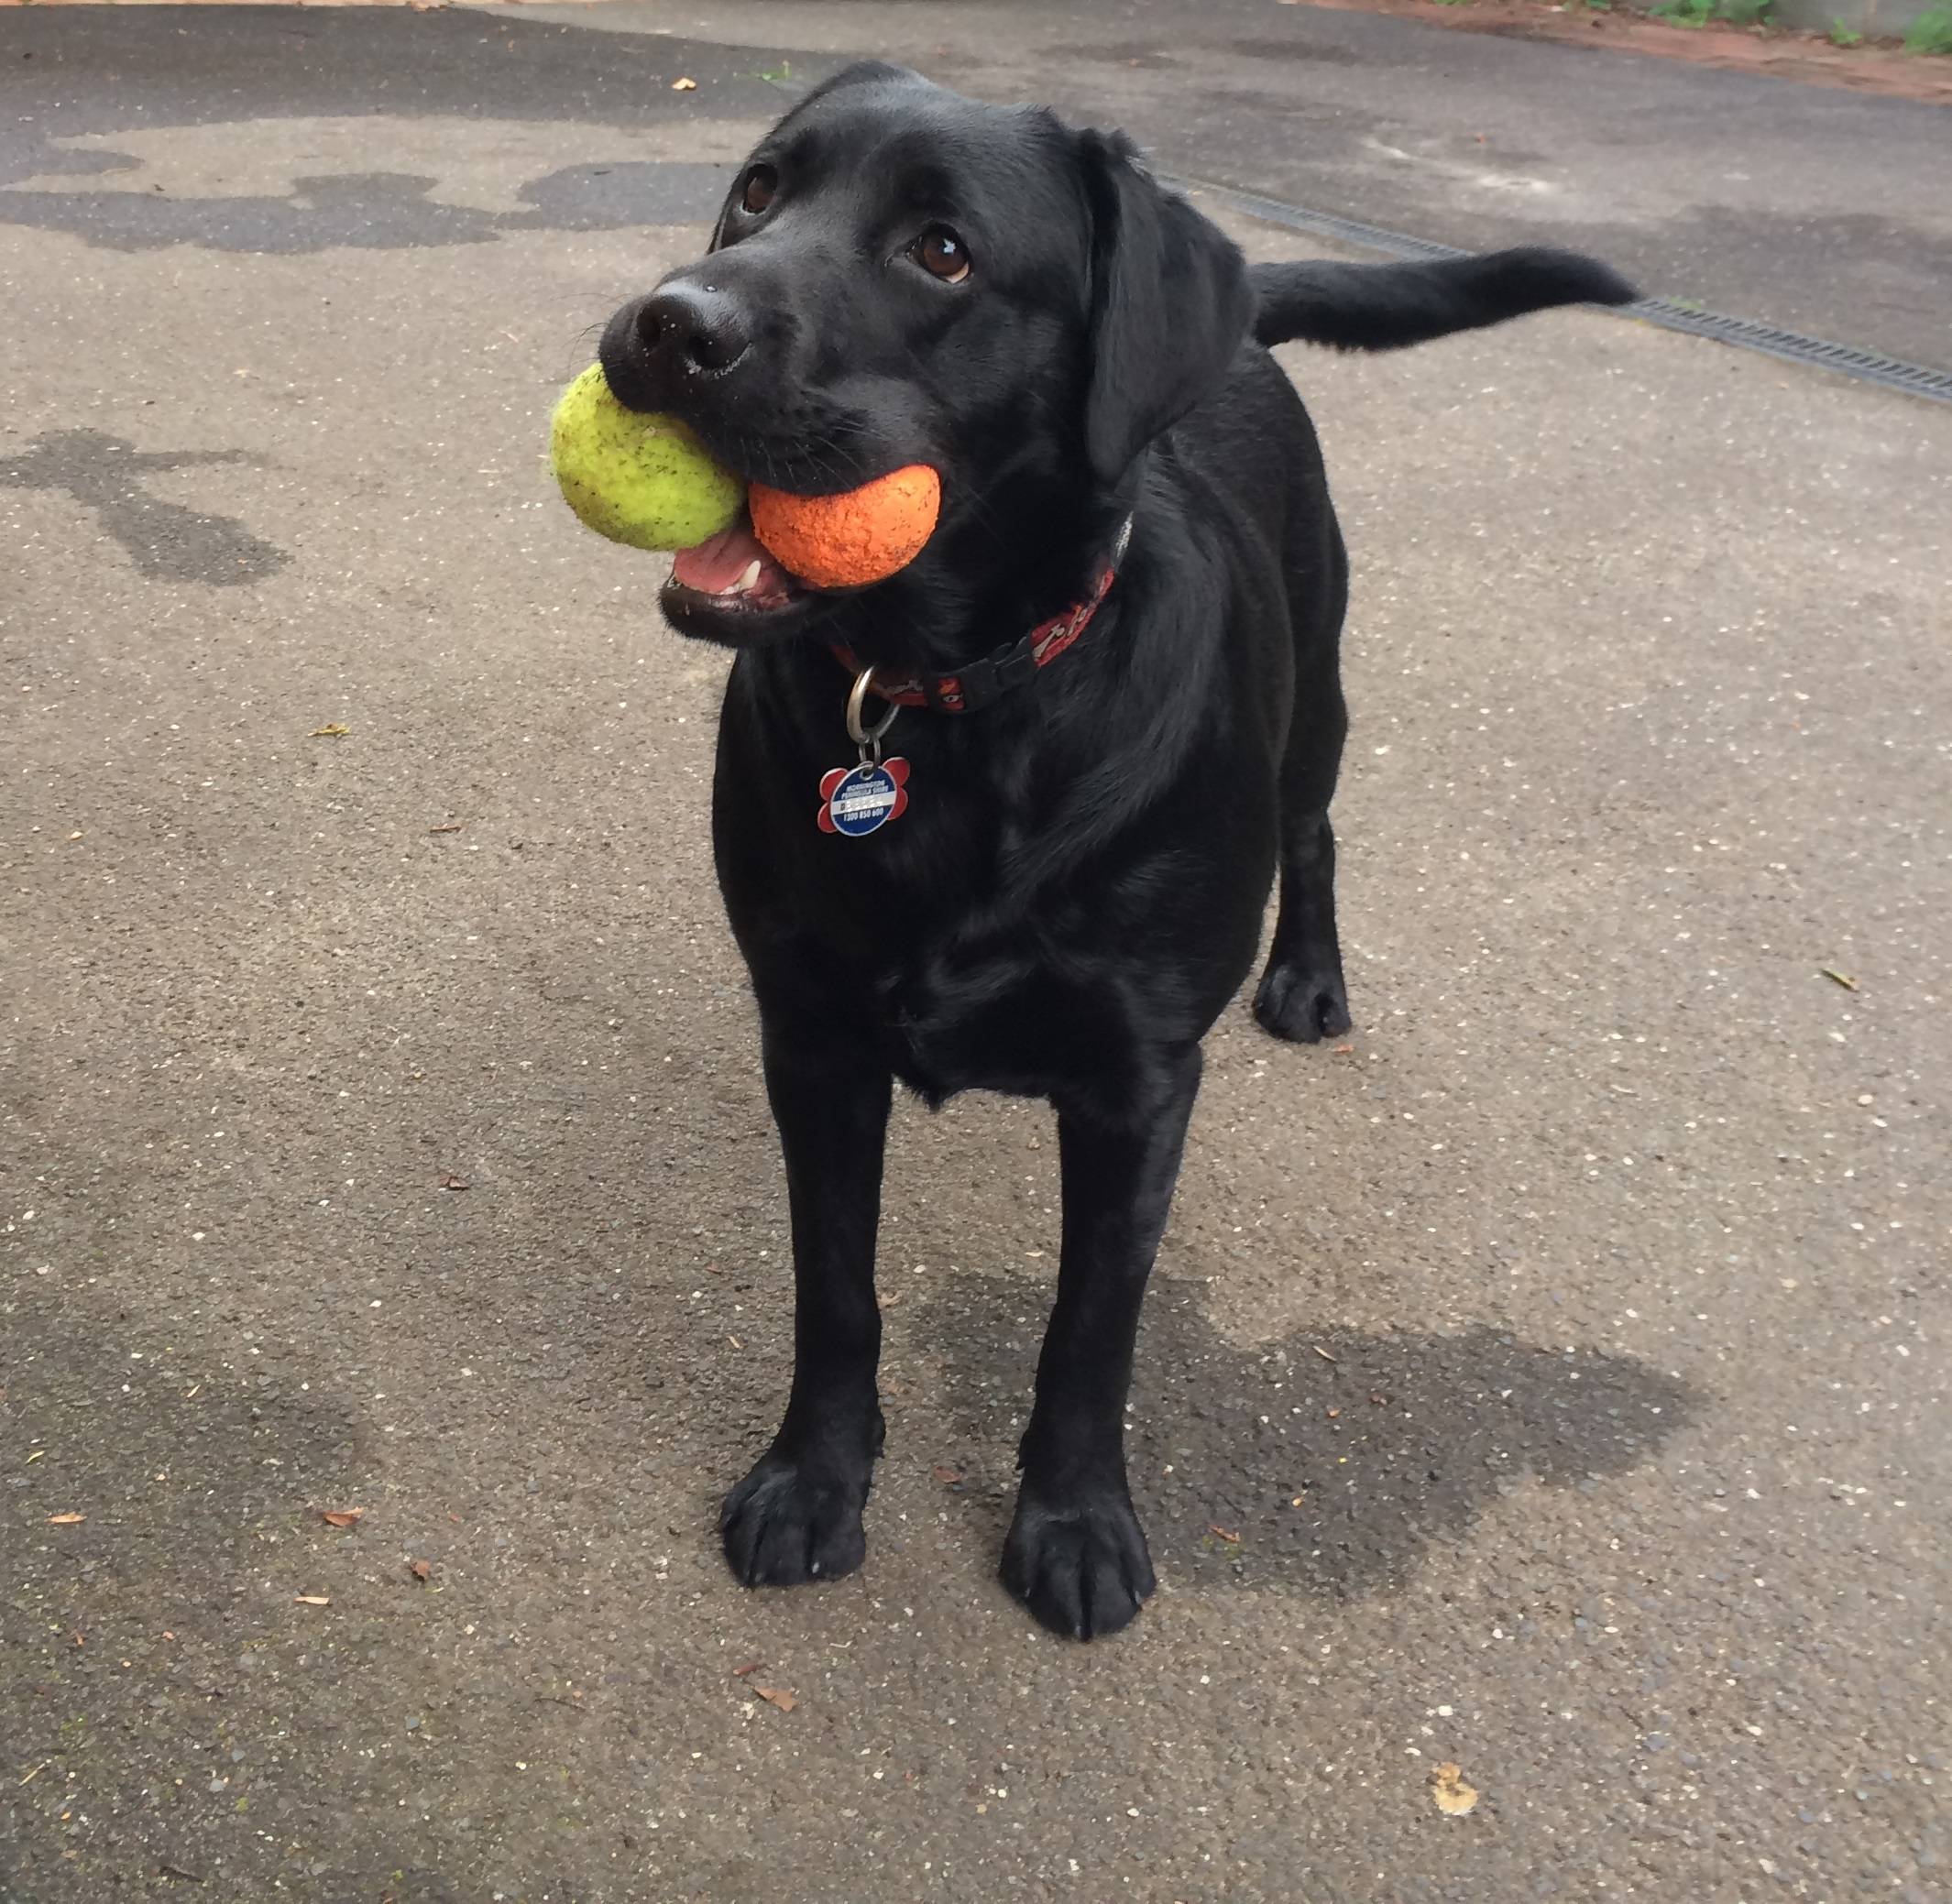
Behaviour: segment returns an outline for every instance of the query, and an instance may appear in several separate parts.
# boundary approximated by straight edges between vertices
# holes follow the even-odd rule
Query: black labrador
[[[783,1426],[722,1511],[725,1553],[749,1586],[838,1577],[863,1562],[862,1511],[883,1437],[873,1274],[885,1125],[896,1078],[934,1106],[970,1088],[1042,1097],[1054,1103],[1061,1150],[1062,1252],[1001,1575],[1039,1622],[1083,1639],[1124,1627],[1156,1585],[1125,1477],[1122,1428],[1139,1308],[1177,1177],[1206,1033],[1251,970],[1277,870],[1280,908],[1254,1012],[1276,1037],[1310,1044],[1350,1027],[1334,914],[1330,805],[1346,724],[1337,663],[1346,562],[1310,419],[1267,346],[1291,339],[1365,350],[1404,345],[1552,305],[1633,295],[1604,265],[1535,248],[1429,265],[1248,264],[1214,224],[1153,179],[1124,138],[961,98],[903,70],[871,62],[842,71],[786,115],[741,169],[706,257],[616,312],[600,359],[622,402],[682,417],[739,476],[799,495],[832,495],[917,463],[940,472],[940,520],[919,556],[891,579],[853,590],[817,590],[784,570],[743,523],[677,557],[660,605],[678,631],[737,649],[722,710],[712,806],[718,877],[758,1001],[766,1086],[784,1151],[795,1262],[795,1364]]]

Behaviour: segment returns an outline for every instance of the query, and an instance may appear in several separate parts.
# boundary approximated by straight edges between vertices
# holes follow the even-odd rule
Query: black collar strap
[[[1080,637],[1113,585],[1130,540],[1133,520],[1125,519],[1091,596],[1014,641],[1003,644],[982,658],[941,675],[919,675],[887,684],[872,681],[872,691],[888,703],[949,713],[968,713],[980,710],[1034,678],[1037,670],[1053,661]],[[861,665],[850,650],[836,646],[832,651],[848,672],[859,674]]]

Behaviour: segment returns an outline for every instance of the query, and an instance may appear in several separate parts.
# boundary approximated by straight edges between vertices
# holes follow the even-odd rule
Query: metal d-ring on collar
[[[861,750],[861,760],[880,761],[880,741],[901,711],[900,705],[890,703],[883,717],[870,728],[862,720],[865,698],[872,685],[874,670],[871,665],[859,673],[851,687],[846,708],[846,726],[850,737]]]

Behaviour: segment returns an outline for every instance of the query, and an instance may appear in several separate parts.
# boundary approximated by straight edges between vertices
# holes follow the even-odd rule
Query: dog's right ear
[[[1082,434],[1091,473],[1102,483],[1115,482],[1147,443],[1218,389],[1248,332],[1254,305],[1242,253],[1218,228],[1180,196],[1166,190],[1143,168],[1131,143],[1121,135],[1085,131],[1078,137],[1093,225],[1088,372]]]

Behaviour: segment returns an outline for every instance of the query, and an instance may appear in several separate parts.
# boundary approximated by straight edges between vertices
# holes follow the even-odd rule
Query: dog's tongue
[[[789,578],[756,538],[749,522],[742,519],[730,527],[697,545],[677,552],[673,564],[673,577],[684,586],[707,594],[720,595],[734,592],[754,561],[760,564],[758,578],[742,592],[770,594],[785,590]]]

